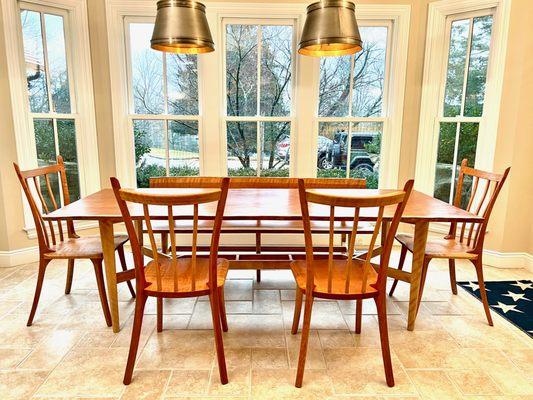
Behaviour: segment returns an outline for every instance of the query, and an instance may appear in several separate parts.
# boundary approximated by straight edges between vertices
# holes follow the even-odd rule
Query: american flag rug
[[[514,281],[493,281],[485,282],[488,300],[491,309],[512,323],[533,338],[533,281],[529,280],[516,280]],[[475,297],[480,299],[480,293],[477,280],[468,282],[457,282],[460,286]]]

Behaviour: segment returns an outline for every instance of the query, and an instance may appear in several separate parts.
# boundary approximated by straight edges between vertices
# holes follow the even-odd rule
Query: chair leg
[[[417,313],[420,306],[422,300],[424,288],[428,270],[429,263],[431,259],[429,258],[425,258],[424,261],[421,278],[420,282],[419,293],[417,308]]]
[[[452,293],[457,296],[457,288],[456,277],[455,260],[453,259],[449,259],[449,267],[450,281]]]
[[[159,297],[157,297],[157,332],[162,332],[163,328],[163,299]]]
[[[163,233],[165,232],[161,233],[161,241],[162,251],[163,253],[167,253],[168,251],[168,233]]]
[[[127,270],[127,266],[125,258],[124,248],[124,244],[123,246],[118,247],[117,251],[118,253],[122,271],[126,271]],[[136,296],[133,286],[130,280],[126,281],[128,287],[132,298],[135,298]]]
[[[408,250],[406,246],[402,245],[400,257],[399,261],[398,270],[403,270],[403,268],[406,256]],[[393,296],[393,294],[398,283],[398,279],[394,279],[394,281],[389,292],[389,296]]]
[[[302,306],[303,295],[303,291],[298,287],[296,289],[295,307],[291,332],[293,334],[297,334],[300,318]]]
[[[394,387],[394,380],[392,364],[389,343],[385,297],[384,293],[380,293],[375,299],[377,309],[379,326],[380,338],[384,367],[387,385],[390,387]]]
[[[144,311],[146,300],[146,296],[142,293],[138,293],[136,300],[134,319],[133,327],[131,336],[129,353],[124,377],[123,382],[125,385],[129,385],[131,383],[134,366],[138,349],[143,319]]]
[[[223,343],[222,331],[221,326],[220,315],[220,308],[219,301],[218,290],[212,290],[209,296],[211,308],[216,350],[217,354],[217,359],[219,370],[220,380],[223,385],[227,384],[228,380],[226,364]]]
[[[474,262],[476,270],[477,275],[480,294],[484,308],[488,323],[491,326],[493,326],[493,321],[491,316],[490,309],[487,296],[482,269],[483,269],[481,258],[480,258]]]
[[[44,279],[45,271],[47,266],[51,260],[41,258],[39,263],[39,267],[36,286],[33,303],[27,323],[27,326],[31,326],[35,315],[39,300],[41,292]]]
[[[100,299],[105,319],[107,326],[112,326],[112,321],[109,307],[105,288],[104,283],[103,270],[102,263],[102,259],[91,259],[94,268],[97,284]]]
[[[68,265],[66,282],[65,289],[65,293],[66,295],[70,294],[73,280],[74,267],[75,259],[68,259]]]
[[[227,320],[225,303],[224,296],[224,290],[223,285],[221,288],[220,286],[218,290],[219,294],[219,299],[220,316],[222,328],[223,331],[226,332],[228,331],[228,325]]]
[[[259,284],[261,281],[261,270],[259,269],[257,270],[256,271],[256,280]]]
[[[355,331],[356,335],[361,333],[362,311],[362,301],[363,300],[360,299],[356,300],[356,306],[355,325]]]
[[[297,373],[295,385],[296,387],[300,388],[302,387],[303,377],[305,367],[308,342],[310,331],[310,326],[312,311],[313,302],[313,298],[312,293],[307,293],[306,296],[304,314],[303,325],[301,337],[301,341],[299,355]]]

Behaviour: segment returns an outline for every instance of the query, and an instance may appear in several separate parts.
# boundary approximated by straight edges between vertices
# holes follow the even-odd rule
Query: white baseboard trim
[[[491,250],[484,250],[483,255],[483,264],[484,264],[500,268],[524,268],[528,270],[533,272],[533,255],[528,253],[522,252],[499,252]]]
[[[500,268],[524,268],[533,272],[533,255],[525,252],[512,252],[506,253],[489,250],[485,250],[483,256],[483,262],[484,264]],[[9,251],[0,251],[0,267],[10,267],[38,261],[39,254],[37,246]]]
[[[10,267],[29,263],[38,261],[39,257],[39,251],[37,246],[31,247],[19,249],[11,251],[0,251],[0,267]]]

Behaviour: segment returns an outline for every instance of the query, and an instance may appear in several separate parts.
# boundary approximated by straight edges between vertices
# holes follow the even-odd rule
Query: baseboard
[[[500,252],[489,250],[484,250],[483,255],[483,264],[484,264],[500,268],[524,268],[528,270],[533,272],[533,255],[528,253],[522,252]]]
[[[485,250],[483,256],[483,262],[484,264],[500,268],[524,268],[533,272],[533,255],[528,253],[522,252],[506,253],[489,250]],[[0,251],[0,267],[8,267],[20,265],[38,261],[39,254],[38,251],[38,247],[29,247],[10,251]]]
[[[39,251],[37,246],[9,251],[0,251],[0,267],[10,267],[29,263],[38,261],[39,257]]]

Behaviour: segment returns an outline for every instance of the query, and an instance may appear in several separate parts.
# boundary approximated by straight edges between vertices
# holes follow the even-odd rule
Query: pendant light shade
[[[167,52],[176,53],[194,54],[205,53],[214,51],[214,45],[206,16],[204,4],[191,0],[159,0],[157,3],[157,14],[153,33],[151,41],[151,47],[156,50]]]
[[[342,0],[324,0],[312,4],[307,7],[307,17],[304,26],[298,52],[304,55],[319,57],[324,56],[339,56],[357,53],[358,51],[362,50],[362,43],[355,16],[355,6],[353,2]]]

